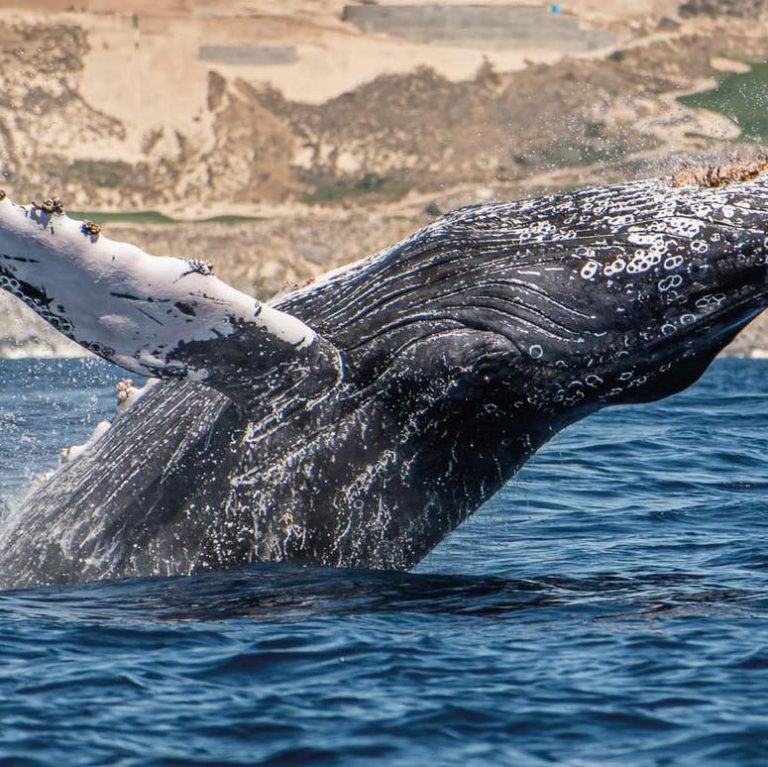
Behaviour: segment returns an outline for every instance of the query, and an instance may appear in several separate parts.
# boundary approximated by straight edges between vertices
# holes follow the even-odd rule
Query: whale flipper
[[[210,263],[152,256],[133,245],[113,241],[101,234],[97,226],[68,218],[57,201],[26,207],[11,202],[3,193],[0,203],[0,286],[23,301],[60,332],[87,349],[133,373],[162,378],[188,378],[209,385],[241,404],[276,387],[270,376],[294,386],[298,378],[316,377],[320,370],[337,376],[339,367],[335,351],[306,324],[239,291],[214,276]]]

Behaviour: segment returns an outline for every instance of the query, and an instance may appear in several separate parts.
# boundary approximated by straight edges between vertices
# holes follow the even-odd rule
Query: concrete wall
[[[295,47],[257,46],[204,46],[199,49],[198,56],[200,60],[227,65],[252,65],[257,66],[294,64],[297,60],[297,53]]]
[[[526,47],[540,47],[570,50],[587,50],[610,45],[614,42],[614,34],[605,31],[580,29],[578,20],[572,16],[551,16],[544,6],[421,5],[367,6],[345,6],[342,18],[365,32],[385,34],[425,43],[474,47],[511,48]]]

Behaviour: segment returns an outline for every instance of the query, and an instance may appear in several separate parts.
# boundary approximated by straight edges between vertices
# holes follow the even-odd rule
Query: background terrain
[[[60,193],[68,210],[98,220],[111,238],[131,240],[157,254],[211,259],[221,277],[264,298],[394,242],[446,210],[462,204],[669,173],[684,164],[757,154],[768,140],[768,13],[760,0],[637,0],[573,0],[559,4],[499,2],[340,2],[336,0],[0,0],[0,169],[5,189],[19,202]],[[0,354],[15,356],[80,353],[7,296],[0,296]],[[757,322],[730,349],[731,353],[762,355],[768,348],[768,323]]]

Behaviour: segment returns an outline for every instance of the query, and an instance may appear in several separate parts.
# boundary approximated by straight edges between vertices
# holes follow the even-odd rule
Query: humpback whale
[[[409,569],[501,487],[556,432],[606,406],[653,401],[680,391],[696,381],[719,351],[768,304],[768,178],[760,165],[730,170],[587,189],[516,202],[471,206],[446,214],[398,245],[328,275],[272,304],[261,303],[220,281],[206,262],[154,257],[133,246],[111,241],[93,224],[71,220],[56,201],[27,206],[0,199],[0,285],[85,348],[133,373],[163,379],[125,410],[103,434],[25,498],[0,528],[0,587],[24,587],[139,575],[191,574],[260,560],[388,569]]]

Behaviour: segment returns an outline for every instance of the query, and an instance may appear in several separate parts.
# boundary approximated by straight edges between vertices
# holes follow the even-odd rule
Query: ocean
[[[628,767],[766,765],[768,757],[768,362],[722,359],[687,393],[650,406],[614,408],[574,426],[543,448],[507,487],[409,574],[267,564],[193,578],[139,579],[0,594],[0,765],[364,765]],[[0,498],[11,506],[37,474],[57,465],[59,447],[85,441],[96,422],[112,413],[119,371],[105,364],[75,360],[0,361]]]

